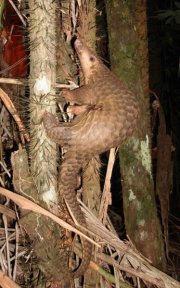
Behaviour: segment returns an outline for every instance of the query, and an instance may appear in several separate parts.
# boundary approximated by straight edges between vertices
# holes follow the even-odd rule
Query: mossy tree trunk
[[[147,48],[146,9],[146,1],[138,0],[132,1],[106,0],[109,41],[109,50],[112,70],[121,78],[122,78],[137,95],[139,99],[141,107],[141,111],[140,120],[138,124],[137,130],[134,135],[120,150],[120,159],[122,179],[123,201],[126,230],[127,234],[136,247],[141,252],[152,261],[154,265],[165,270],[165,261],[164,246],[162,237],[161,228],[157,214],[152,174],[151,172],[150,133],[150,113],[148,89],[148,61],[147,56],[148,52]]]

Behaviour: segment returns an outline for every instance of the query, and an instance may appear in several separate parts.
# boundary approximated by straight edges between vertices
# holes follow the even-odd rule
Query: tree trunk
[[[164,247],[160,224],[157,215],[151,166],[150,140],[149,136],[150,130],[150,115],[148,89],[148,65],[147,52],[146,5],[146,1],[139,0],[133,1],[121,1],[117,0],[111,1],[106,1],[109,38],[109,47],[112,70],[121,78],[125,81],[138,97],[141,105],[141,115],[137,130],[134,135],[120,150],[120,159],[122,179],[123,200],[126,231],[128,236],[137,248],[139,250],[152,261],[155,266],[165,270],[165,260]]]
[[[56,154],[56,144],[49,139],[46,134],[42,122],[42,117],[45,110],[55,114],[56,110],[55,91],[54,85],[56,81],[56,18],[55,14],[56,10],[56,2],[52,0],[41,1],[29,0],[29,7],[30,11],[29,24],[30,50],[30,80],[29,78],[30,86],[30,129],[31,141],[30,148],[31,172],[35,180],[39,193],[39,197],[46,203],[48,207],[54,210],[57,203],[56,180],[57,175]]]
[[[23,151],[19,150],[16,156],[21,164],[23,163],[23,169],[19,169],[18,180],[15,184],[20,186],[19,191],[31,198],[34,202],[38,202],[43,206],[45,206],[55,214],[57,214],[58,210],[57,177],[57,165],[56,144],[51,141],[46,135],[42,121],[42,117],[45,110],[55,114],[56,110],[55,86],[56,80],[56,2],[52,0],[37,1],[33,0],[29,0],[29,27],[30,49],[30,75],[29,79],[30,87],[30,133],[31,137],[29,157],[30,161],[31,175],[28,169],[28,163],[26,155]],[[68,254],[65,250],[64,243],[59,227],[48,219],[34,213],[28,213],[21,219],[21,223],[27,232],[30,238],[33,242],[33,248],[38,259],[38,265],[46,276],[51,276],[54,280],[58,282],[62,280],[68,284],[72,276],[68,267]],[[15,173],[18,166],[18,160],[16,166]]]

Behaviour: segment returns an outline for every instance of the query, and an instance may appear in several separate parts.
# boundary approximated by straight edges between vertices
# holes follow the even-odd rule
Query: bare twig
[[[23,23],[24,27],[26,27],[26,23],[24,19],[21,14],[12,0],[9,0],[9,2],[12,6],[16,12],[22,23]]]
[[[20,118],[14,105],[10,99],[8,95],[8,94],[4,93],[6,92],[0,88],[0,97],[2,100],[4,104],[8,110],[11,114],[17,124],[19,128],[20,133],[22,142],[24,144],[25,142],[24,137],[28,143],[30,140],[29,134],[26,132],[25,127]]]
[[[6,164],[1,161],[0,160],[0,164],[3,168],[5,172],[8,176],[10,179],[11,175],[9,171],[6,166]]]
[[[107,211],[108,207],[111,203],[111,195],[110,191],[111,185],[111,180],[112,172],[115,160],[116,150],[116,148],[112,148],[110,151],[109,159],[107,169],[105,181],[102,197],[101,202],[99,213],[99,217],[103,224],[104,223],[106,222]]]
[[[17,265],[18,255],[19,239],[19,228],[17,223],[16,221],[15,227],[16,235],[16,239],[15,244],[16,242],[15,251],[15,259],[13,273],[13,277],[14,278],[12,278],[15,282],[16,278]]]
[[[19,85],[27,85],[27,79],[22,79],[18,80],[20,79],[11,78],[1,77],[0,79],[0,83],[6,84]],[[68,80],[69,84],[67,84],[53,83],[53,85],[54,87],[62,89],[65,88],[63,89],[68,89],[72,90],[79,87],[78,86],[75,82]]]
[[[0,83],[5,84],[9,84],[22,85],[26,83],[22,80],[21,80],[10,78],[1,77],[0,79]]]
[[[4,224],[5,231],[6,241],[6,247],[7,257],[8,271],[8,275],[11,279],[12,274],[11,276],[11,270],[10,255],[9,244],[9,240],[7,226],[7,219],[5,215],[2,216],[2,217]]]

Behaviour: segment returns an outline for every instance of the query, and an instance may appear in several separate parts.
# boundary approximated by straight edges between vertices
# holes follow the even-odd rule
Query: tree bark
[[[152,261],[155,266],[164,270],[166,265],[165,258],[164,247],[160,224],[157,215],[151,166],[150,139],[149,135],[150,131],[150,111],[149,106],[148,83],[147,35],[146,22],[146,1],[140,0],[132,1],[106,0],[107,13],[110,57],[112,70],[122,79],[126,80],[125,81],[138,97],[141,107],[141,111],[140,120],[138,124],[137,130],[129,141],[121,147],[120,154],[120,159],[122,179],[123,200],[126,231],[128,236],[137,248],[139,250]]]
[[[52,0],[42,1],[29,0],[29,7],[30,11],[29,24],[30,52],[30,75],[29,79],[30,87],[30,131],[31,141],[30,148],[31,172],[33,176],[39,192],[39,198],[43,200],[51,210],[56,210],[57,198],[58,198],[56,189],[57,173],[57,163],[56,165],[57,157],[56,144],[49,139],[46,134],[42,122],[42,117],[45,110],[55,114],[56,110],[55,91],[54,85],[56,81],[56,2]]]
[[[30,87],[30,134],[31,138],[29,155],[30,161],[30,171],[29,171],[27,157],[25,151],[19,150],[14,159],[14,175],[17,175],[18,180],[14,178],[14,184],[17,191],[28,196],[35,202],[37,202],[46,207],[56,215],[58,212],[57,173],[57,157],[56,144],[51,141],[46,135],[42,121],[42,117],[45,110],[55,114],[56,110],[55,84],[56,78],[56,1],[50,0],[39,1],[29,0],[29,27],[30,49],[30,75],[29,79]],[[61,234],[59,227],[49,220],[34,213],[25,213],[20,221],[33,243],[33,247],[38,260],[38,265],[45,275],[58,281],[62,281],[68,284],[72,276],[68,267],[68,255],[65,249],[64,241]],[[18,167],[18,163],[21,163],[21,167]]]

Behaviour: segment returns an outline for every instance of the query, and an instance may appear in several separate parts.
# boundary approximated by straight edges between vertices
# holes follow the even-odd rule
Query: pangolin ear
[[[90,62],[92,62],[92,63],[96,61],[96,57],[92,55],[89,57]]]

